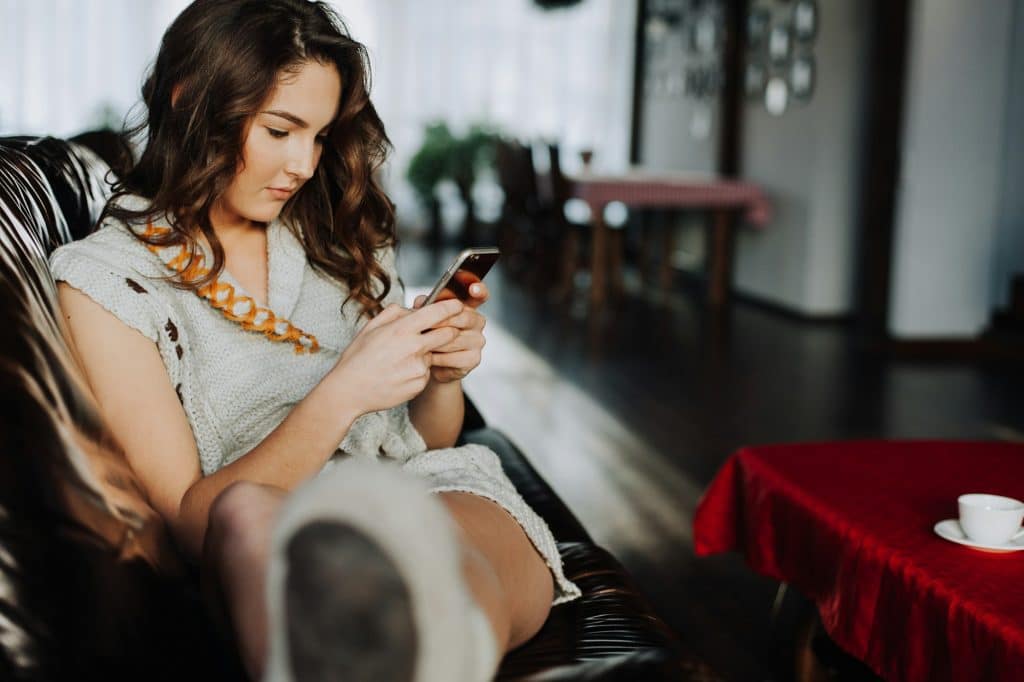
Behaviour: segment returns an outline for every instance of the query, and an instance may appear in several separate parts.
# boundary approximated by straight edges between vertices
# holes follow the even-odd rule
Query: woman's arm
[[[103,416],[155,510],[164,518],[178,543],[190,556],[198,557],[202,551],[210,505],[223,490],[234,482],[245,480],[291,490],[321,470],[359,415],[403,403],[423,390],[429,376],[425,356],[454,339],[457,332],[449,327],[420,334],[462,310],[459,302],[443,302],[409,315],[395,305],[364,326],[332,371],[292,410],[282,423],[251,451],[209,476],[202,476],[194,435],[154,343],[77,290],[61,282],[58,287],[59,301],[69,328],[72,343]]]
[[[431,380],[423,392],[409,403],[409,415],[411,421],[430,449],[449,447],[455,444],[464,422],[465,410],[461,380],[480,363],[485,340],[483,335],[486,319],[476,309],[489,299],[489,289],[482,283],[475,283],[470,288],[470,299],[462,311],[448,320],[446,324],[459,332],[452,342],[431,352]],[[413,307],[419,309],[426,297],[418,296]]]
[[[181,497],[176,517],[179,543],[193,556],[200,555],[207,526],[209,509],[216,497],[230,484],[242,480],[271,485],[290,490],[318,473],[334,453],[361,411],[357,408],[355,399],[328,374],[288,415],[267,437],[245,455],[207,476],[195,479]]]
[[[461,380],[444,383],[432,379],[422,393],[409,403],[409,419],[422,437],[430,450],[453,446],[462,428],[465,410]]]
[[[180,546],[194,558],[201,553],[210,505],[219,493],[234,481],[247,480],[291,489],[320,470],[338,446],[359,413],[354,400],[328,375],[257,448],[211,475],[203,477],[193,433],[154,343],[77,290],[61,282],[58,286],[59,301],[71,334],[71,341],[102,414],[154,508],[164,518]]]

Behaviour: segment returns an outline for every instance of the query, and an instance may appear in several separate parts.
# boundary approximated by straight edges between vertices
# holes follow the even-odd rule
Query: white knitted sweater
[[[269,309],[319,340],[320,352],[297,355],[292,344],[272,341],[262,334],[245,330],[197,295],[158,280],[172,274],[158,255],[153,253],[120,222],[109,218],[90,236],[54,250],[49,263],[55,279],[66,281],[156,343],[192,427],[204,474],[210,474],[253,449],[284,420],[287,415],[334,366],[340,354],[365,322],[354,300],[342,307],[346,290],[308,266],[302,244],[280,220],[267,227]],[[387,411],[367,414],[357,420],[339,447],[346,453],[375,458],[381,453],[401,460],[427,447],[409,420],[405,405]],[[380,260],[392,279],[392,289],[384,303],[402,302],[402,288],[395,271],[393,250],[386,251]],[[219,278],[244,293],[244,288],[225,270]],[[207,263],[212,263],[212,254],[206,253]]]
[[[49,257],[52,275],[84,293],[128,325],[155,342],[192,429],[204,475],[209,475],[255,448],[320,381],[336,363],[340,354],[366,321],[356,301],[345,303],[346,287],[312,269],[300,241],[280,219],[267,226],[268,276],[268,309],[318,340],[320,352],[297,354],[292,343],[273,341],[261,333],[244,329],[195,293],[174,288],[164,280],[173,272],[166,266],[167,252],[157,255],[131,233],[145,228],[108,218],[88,237],[57,248]],[[408,470],[428,479],[434,492],[459,490],[480,495],[499,503],[520,523],[551,569],[556,580],[556,604],[577,597],[581,592],[564,576],[555,541],[543,520],[528,507],[502,472],[496,455],[481,445],[430,451],[410,420],[406,404],[359,417],[340,444],[338,456],[394,459]],[[383,304],[402,303],[403,293],[392,248],[377,254],[393,285]],[[244,288],[224,269],[218,278],[246,296]],[[145,205],[143,198],[129,197],[120,200],[133,209]],[[212,264],[212,253],[205,252],[206,264]]]

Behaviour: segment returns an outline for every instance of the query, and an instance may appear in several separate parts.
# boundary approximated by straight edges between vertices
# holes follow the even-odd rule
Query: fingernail
[[[470,290],[473,295],[480,295],[482,290],[482,287],[478,284],[475,284],[471,285]]]

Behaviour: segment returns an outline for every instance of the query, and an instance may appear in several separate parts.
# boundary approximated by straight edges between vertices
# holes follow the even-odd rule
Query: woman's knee
[[[534,554],[528,569],[519,575],[520,584],[515,587],[516,598],[513,602],[514,615],[512,621],[512,631],[510,635],[510,646],[514,648],[526,642],[536,634],[547,620],[554,597],[555,588],[553,576],[550,570],[538,554]]]
[[[554,595],[554,583],[551,571],[520,525],[499,505],[474,495],[456,493],[440,495],[463,533],[463,538],[491,567],[497,583],[495,592],[502,597],[503,609],[510,621],[509,642],[512,648],[526,641],[536,633],[546,621]]]
[[[209,509],[204,555],[228,553],[233,556],[266,553],[271,523],[287,492],[279,488],[245,481],[231,483],[215,498]]]

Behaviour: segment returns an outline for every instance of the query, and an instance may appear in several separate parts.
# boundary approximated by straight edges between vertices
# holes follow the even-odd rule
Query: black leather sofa
[[[0,381],[0,680],[106,679],[245,679],[232,642],[195,569],[176,552],[161,521],[147,504],[130,469],[104,427],[64,339],[46,256],[57,245],[89,233],[108,193],[106,182],[111,138],[89,134],[77,142],[46,138],[0,138]],[[583,588],[583,599],[555,608],[540,634],[504,659],[497,679],[571,680],[620,680],[715,679],[709,670],[685,652],[676,637],[653,612],[618,562],[592,541],[585,529],[509,440],[486,425],[470,404],[463,440],[486,443],[501,455],[504,467],[527,501],[548,521],[560,545],[568,576]]]

